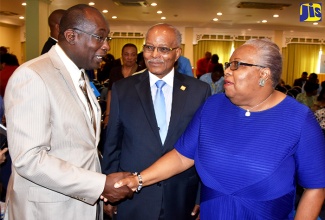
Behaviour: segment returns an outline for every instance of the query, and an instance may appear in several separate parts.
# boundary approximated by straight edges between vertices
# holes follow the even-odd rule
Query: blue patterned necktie
[[[157,89],[156,95],[154,103],[154,107],[157,123],[159,128],[159,132],[162,143],[163,145],[167,134],[167,130],[166,113],[165,99],[164,96],[162,89],[163,87],[166,83],[162,80],[158,80],[156,83]]]

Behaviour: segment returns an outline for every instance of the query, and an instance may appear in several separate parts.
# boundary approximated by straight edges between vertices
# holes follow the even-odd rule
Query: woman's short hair
[[[279,47],[273,42],[269,39],[265,38],[261,39],[251,39],[245,42],[244,45],[250,45],[256,48],[257,50],[258,55],[259,59],[257,64],[265,67],[270,69],[271,71],[271,78],[273,87],[275,87],[279,82],[281,78],[282,70],[282,58]]]

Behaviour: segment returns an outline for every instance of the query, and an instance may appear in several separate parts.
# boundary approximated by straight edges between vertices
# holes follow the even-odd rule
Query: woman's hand
[[[114,184],[115,189],[116,188],[119,188],[123,186],[128,186],[132,191],[136,191],[137,188],[139,184],[138,179],[139,178],[135,175],[131,176],[130,176],[126,178],[120,180]]]

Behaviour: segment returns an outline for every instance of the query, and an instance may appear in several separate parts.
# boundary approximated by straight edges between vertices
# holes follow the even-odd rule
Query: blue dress
[[[264,111],[252,112],[250,117],[245,116],[245,110],[232,104],[225,94],[218,94],[210,97],[206,102],[197,112],[188,127],[175,146],[176,150],[186,157],[194,159],[196,168],[202,180],[201,203],[201,220],[239,220],[293,219],[294,202],[295,198],[296,182],[306,188],[325,188],[325,141],[320,127],[310,110],[292,98],[288,97],[274,107]]]

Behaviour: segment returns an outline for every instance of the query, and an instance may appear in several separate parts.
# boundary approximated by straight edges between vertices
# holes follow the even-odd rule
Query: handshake
[[[132,198],[135,190],[136,190],[138,183],[137,178],[138,177],[129,172],[119,172],[117,173],[113,173],[106,176],[106,180],[104,190],[100,198],[106,202],[115,203],[126,198]]]

